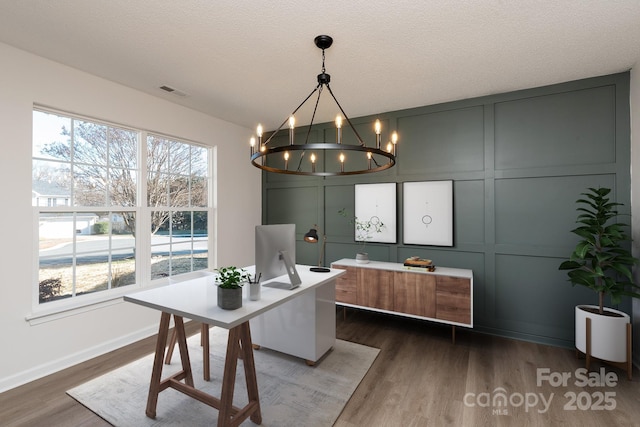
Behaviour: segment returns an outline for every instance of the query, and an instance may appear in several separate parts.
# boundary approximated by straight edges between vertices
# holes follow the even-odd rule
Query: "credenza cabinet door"
[[[349,259],[347,263],[335,262],[331,267],[346,270],[346,274],[336,279],[336,302],[351,305],[358,308],[378,310],[416,317],[438,322],[456,324],[472,327],[472,288],[473,278],[471,270],[443,268],[436,272],[425,272],[404,268],[402,264],[386,263],[377,263],[376,267],[368,264],[354,265]],[[380,264],[388,265],[390,268],[378,268]]]
[[[393,281],[394,285],[394,302],[393,309],[397,312],[432,318],[436,318],[436,276],[402,272],[395,272]]]
[[[357,288],[356,284],[357,280],[357,272],[358,268],[339,265],[333,265],[332,267],[346,270],[346,274],[339,277],[336,281],[336,301],[349,304],[357,304]]]
[[[436,285],[436,318],[443,320],[467,324],[471,324],[471,284],[469,279],[456,277],[444,276],[437,276]]]
[[[357,268],[357,304],[363,306],[387,310],[393,310],[393,272],[388,270],[384,270],[364,268]]]

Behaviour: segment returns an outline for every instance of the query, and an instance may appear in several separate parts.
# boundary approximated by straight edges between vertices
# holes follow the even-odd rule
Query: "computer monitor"
[[[260,276],[261,282],[288,274],[289,283],[285,283],[280,281],[273,281],[264,284],[264,286],[290,289],[294,289],[300,285],[301,280],[296,270],[295,265],[296,242],[295,237],[295,224],[271,224],[267,225],[258,225],[255,229],[255,273]]]

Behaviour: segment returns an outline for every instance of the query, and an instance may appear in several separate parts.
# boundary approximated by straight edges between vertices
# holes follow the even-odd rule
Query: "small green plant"
[[[373,216],[366,221],[362,220],[355,216],[350,218],[350,224],[354,224],[355,226],[356,241],[361,242],[363,252],[367,241],[372,239],[374,234],[380,233],[385,230],[386,226],[377,216]],[[349,218],[346,208],[338,210],[338,214],[346,218]]]
[[[610,295],[612,304],[618,304],[623,296],[640,298],[640,294],[636,291],[640,286],[634,284],[631,269],[639,261],[623,246],[624,242],[632,240],[623,232],[627,224],[609,221],[618,214],[616,209],[621,203],[611,202],[607,196],[611,190],[607,188],[589,188],[589,192],[581,193],[585,197],[577,200],[579,214],[576,222],[582,225],[571,231],[581,238],[569,259],[561,263],[559,270],[568,270],[569,281],[574,285],[582,285],[597,292],[599,300],[599,315],[604,313],[604,299],[606,295]]]
[[[249,280],[250,276],[248,272],[243,269],[238,268],[234,266],[229,266],[216,269],[217,275],[216,279],[216,283],[218,283],[218,287],[225,289],[234,289],[242,287],[245,282]]]

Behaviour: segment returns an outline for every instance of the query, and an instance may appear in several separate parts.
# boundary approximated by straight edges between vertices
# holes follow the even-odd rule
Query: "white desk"
[[[235,310],[222,310],[217,305],[217,292],[214,275],[194,279],[125,296],[124,300],[162,311],[146,411],[148,417],[155,418],[158,394],[167,388],[173,388],[219,410],[218,426],[238,425],[248,418],[258,424],[262,423],[255,371],[252,340],[249,321],[253,318],[301,297],[304,301],[311,295],[322,300],[322,306],[329,307],[332,299],[335,307],[335,278],[344,274],[344,270],[332,269],[330,273],[316,273],[308,271],[310,266],[296,265],[303,284],[291,291],[262,286],[260,301],[251,301],[244,297],[242,307]],[[195,389],[190,364],[183,321],[183,317],[211,325],[229,329],[226,357],[220,399]],[[173,314],[183,370],[163,380],[161,377],[171,315]],[[249,403],[243,408],[233,407],[233,400],[237,363],[239,357],[243,358]],[[316,330],[308,330],[309,322],[302,322],[297,325],[299,335],[316,335]],[[264,342],[266,347],[272,348],[267,334]],[[287,305],[291,309],[296,309],[297,305]],[[335,323],[332,334],[335,343]],[[285,276],[274,280],[288,280]],[[323,338],[321,342],[329,342]]]

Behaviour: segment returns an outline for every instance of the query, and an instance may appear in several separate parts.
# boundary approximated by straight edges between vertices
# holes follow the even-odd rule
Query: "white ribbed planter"
[[[605,308],[605,311],[612,312],[620,315],[618,316],[606,316],[584,310],[583,307],[588,307],[598,309],[598,306],[592,305],[575,306],[575,344],[577,349],[586,354],[586,319],[591,317],[591,356],[607,361],[614,362],[627,362],[627,325],[630,321],[630,317],[626,313],[610,308]]]
[[[369,263],[368,253],[364,253],[362,252],[356,254],[356,261],[357,263],[364,264]]]

